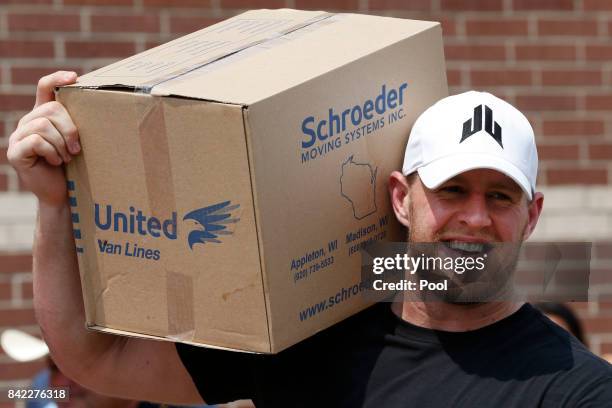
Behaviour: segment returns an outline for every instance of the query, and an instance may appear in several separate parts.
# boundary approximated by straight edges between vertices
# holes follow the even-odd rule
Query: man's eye
[[[498,200],[506,202],[512,202],[512,198],[508,195],[500,192],[494,192],[490,194],[490,197],[496,200]]]

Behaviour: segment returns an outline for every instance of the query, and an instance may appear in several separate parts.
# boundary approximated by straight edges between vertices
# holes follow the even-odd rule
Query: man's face
[[[529,210],[530,206],[521,188],[511,179],[498,171],[487,169],[478,169],[463,173],[450,179],[434,190],[427,189],[417,176],[410,184],[406,204],[409,217],[410,242],[435,242],[454,241],[477,242],[521,242],[527,238],[527,229],[530,217]]]
[[[465,172],[448,180],[436,189],[431,190],[424,186],[418,176],[414,175],[402,181],[399,173],[392,174],[391,185],[392,198],[397,219],[409,229],[408,239],[414,249],[416,243],[434,243],[438,245],[421,246],[416,251],[437,257],[477,257],[487,253],[486,269],[480,272],[474,271],[458,274],[451,270],[422,270],[419,277],[430,280],[449,280],[451,286],[444,297],[444,301],[457,302],[467,299],[484,299],[502,292],[516,264],[520,245],[532,232],[542,207],[543,197],[538,192],[530,203],[521,188],[510,178],[498,171],[487,169],[478,169]]]

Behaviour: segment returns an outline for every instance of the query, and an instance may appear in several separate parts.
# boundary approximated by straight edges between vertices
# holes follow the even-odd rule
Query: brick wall
[[[601,274],[612,269],[612,239],[612,66],[612,0],[239,0],[0,0],[0,250],[11,250],[0,256],[0,329],[17,326],[36,333],[32,310],[28,250],[31,240],[34,200],[21,189],[16,176],[6,161],[5,154],[9,136],[21,115],[32,107],[36,80],[44,74],[59,69],[71,69],[83,73],[229,17],[247,8],[286,7],[348,11],[441,21],[444,32],[449,84],[452,94],[472,88],[490,91],[505,98],[525,112],[531,120],[537,135],[541,161],[539,181],[552,201],[539,233],[540,239],[597,239],[596,265]],[[594,351],[612,352],[612,291],[602,287],[595,292],[601,301],[575,305],[585,319]],[[0,354],[0,387],[28,378],[41,364],[16,365],[8,363],[7,356]]]
[[[85,72],[210,24],[250,7],[275,7],[322,8],[438,20],[443,24],[449,81],[452,92],[473,88],[490,90],[506,98],[528,114],[538,135],[541,159],[540,183],[552,185],[579,184],[612,184],[612,22],[612,2],[604,0],[350,0],[315,1],[295,0],[110,0],[63,0],[5,1],[0,10],[0,149],[4,146],[21,113],[32,106],[34,84],[41,75],[59,68],[67,68]],[[0,190],[19,191],[18,181],[0,153]]]
[[[32,298],[32,284],[31,269],[32,259],[30,253],[0,252],[0,333],[7,328],[16,328],[34,335],[40,335],[40,331],[35,321]],[[18,363],[10,359],[0,347],[0,408],[11,407],[15,404],[3,403],[2,401],[6,395],[6,389],[18,386],[26,386],[34,374],[45,366],[44,359],[27,363]]]

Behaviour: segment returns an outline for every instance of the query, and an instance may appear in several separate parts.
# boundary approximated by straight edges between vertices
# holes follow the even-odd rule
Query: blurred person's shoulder
[[[610,406],[612,402],[612,365],[589,350],[577,339],[571,334],[545,316],[538,310],[528,305],[532,319],[528,322],[530,335],[520,340],[526,343],[531,343],[524,348],[532,355],[530,362],[531,366],[538,366],[538,370],[546,370],[555,373],[551,378],[553,380],[548,394],[553,398],[557,397],[559,401],[572,406],[581,406],[586,403],[593,404],[592,406]]]

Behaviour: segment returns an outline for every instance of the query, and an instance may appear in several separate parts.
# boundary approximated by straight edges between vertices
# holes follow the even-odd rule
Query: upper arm
[[[178,404],[201,404],[203,401],[191,377],[183,365],[176,350],[175,344],[171,342],[116,336],[116,340],[112,347],[98,357],[87,369],[83,369],[75,380],[85,386],[101,393],[127,399],[140,400],[163,403]]]

